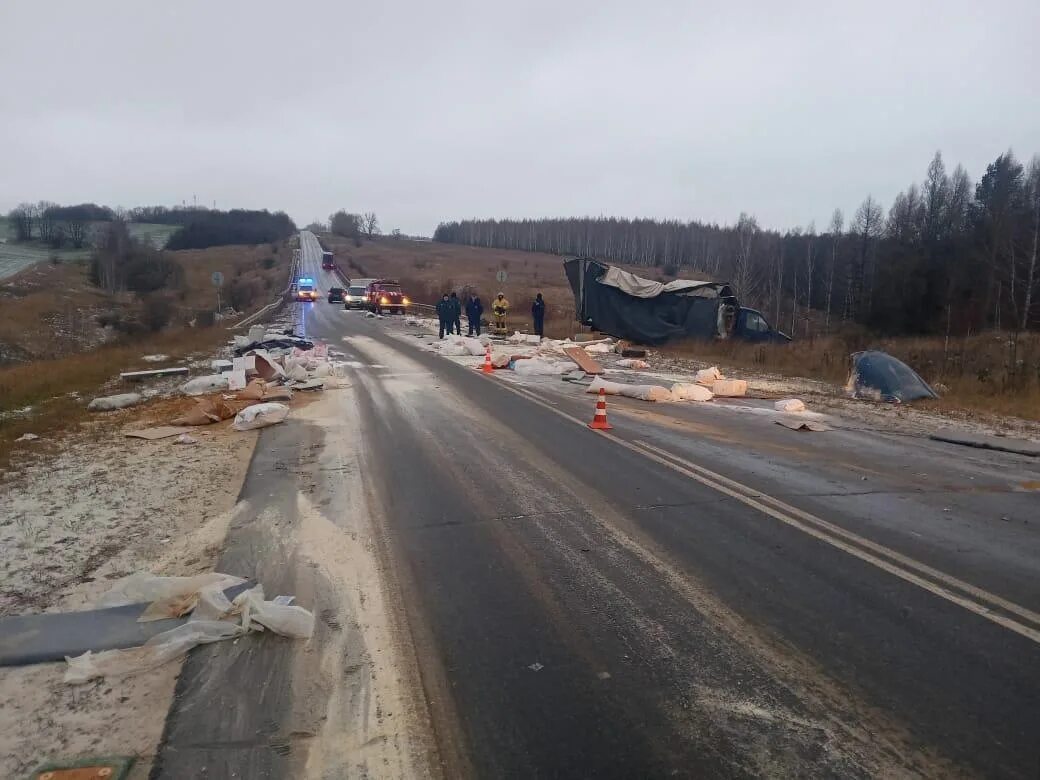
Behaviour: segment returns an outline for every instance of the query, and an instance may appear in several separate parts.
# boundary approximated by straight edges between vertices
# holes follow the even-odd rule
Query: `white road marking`
[[[1035,626],[1040,626],[1040,614],[935,569],[889,548],[867,539],[717,473],[641,441],[630,442],[606,431],[594,431],[623,447],[650,459],[719,492],[731,497],[787,525],[828,544],[1026,638],[1040,644],[1040,630],[998,612],[994,608],[1017,615]],[[546,402],[524,388],[498,383],[502,388],[527,399],[587,430],[587,423]]]

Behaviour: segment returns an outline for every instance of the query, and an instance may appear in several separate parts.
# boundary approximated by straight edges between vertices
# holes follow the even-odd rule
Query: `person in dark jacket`
[[[451,335],[452,322],[454,315],[454,308],[448,295],[446,292],[437,304],[436,309],[439,321],[439,338],[443,339],[446,329]]]
[[[480,337],[481,318],[483,311],[483,307],[479,297],[472,292],[466,304],[466,312],[468,320],[468,335]]]
[[[457,293],[453,291],[450,296],[450,301],[452,305],[452,312],[453,314],[451,324],[454,328],[456,334],[461,336],[461,316],[462,306],[461,302],[458,298]],[[451,327],[449,327],[449,335],[451,332]]]
[[[546,306],[541,293],[538,293],[535,300],[532,305],[532,314],[535,334],[540,337],[544,337],[544,321]]]

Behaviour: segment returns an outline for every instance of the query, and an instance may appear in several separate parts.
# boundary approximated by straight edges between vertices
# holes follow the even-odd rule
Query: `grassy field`
[[[6,217],[0,217],[0,279],[7,278],[30,266],[55,258],[62,262],[67,262],[89,258],[91,252],[90,248],[76,249],[67,246],[56,250],[41,241],[16,242],[9,221]],[[157,248],[163,248],[178,226],[155,224],[131,223],[128,228],[134,237],[150,242]]]

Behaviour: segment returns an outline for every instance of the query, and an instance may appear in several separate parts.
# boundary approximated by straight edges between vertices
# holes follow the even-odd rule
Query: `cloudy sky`
[[[825,225],[834,206],[851,211],[868,192],[888,205],[896,192],[921,177],[936,148],[977,179],[987,162],[1009,147],[1025,160],[1040,149],[1040,4],[1037,0],[818,2],[645,2],[594,0],[317,2],[180,0],[164,3],[99,0],[1,0],[0,5],[0,210],[24,200],[91,201],[112,205],[199,203],[286,210],[301,224],[340,208],[377,211],[383,227],[430,235],[438,220],[476,216],[624,215],[734,222],[742,210],[755,214],[764,226]]]

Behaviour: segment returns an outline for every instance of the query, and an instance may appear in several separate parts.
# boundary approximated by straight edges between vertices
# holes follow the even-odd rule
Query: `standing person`
[[[439,321],[439,338],[443,339],[446,328],[450,336],[453,316],[453,308],[448,294],[444,293],[441,300],[437,303],[436,308]]]
[[[535,334],[541,338],[544,337],[544,321],[546,306],[541,293],[538,293],[535,300],[532,305],[532,314]]]
[[[509,309],[509,303],[502,292],[499,292],[492,304],[492,310],[494,315],[495,325],[496,329],[505,329],[506,325],[505,320],[506,315]]]
[[[469,299],[466,304],[466,310],[468,321],[468,335],[480,337],[480,320],[483,313],[483,307],[479,298],[475,293],[471,293]]]
[[[461,302],[458,298],[457,294],[454,290],[450,296],[450,302],[452,306],[452,319],[451,324],[454,328],[455,335],[461,335],[461,315],[462,307]],[[449,334],[451,333],[451,329],[449,326]]]

